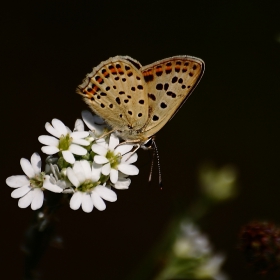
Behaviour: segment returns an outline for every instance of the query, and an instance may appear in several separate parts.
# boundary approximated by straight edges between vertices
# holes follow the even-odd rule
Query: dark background
[[[185,54],[202,58],[206,64],[206,72],[198,87],[179,112],[157,135],[157,143],[160,153],[165,190],[159,191],[156,172],[151,186],[147,184],[150,160],[148,154],[141,150],[139,163],[140,175],[132,179],[130,190],[117,192],[119,201],[108,204],[105,212],[95,210],[90,214],[65,207],[58,212],[58,231],[65,240],[63,250],[50,248],[42,260],[40,267],[44,279],[124,279],[148,253],[159,237],[173,213],[178,197],[185,197],[186,205],[192,202],[197,186],[197,168],[206,160],[212,160],[218,167],[229,163],[235,165],[239,172],[239,197],[213,209],[204,220],[201,228],[209,237],[216,251],[223,251],[227,257],[223,270],[233,279],[279,279],[275,276],[259,277],[245,263],[242,255],[237,249],[237,237],[241,226],[254,219],[264,219],[280,224],[279,205],[280,192],[279,175],[279,140],[280,62],[280,22],[278,1],[172,1],[15,1],[1,7],[1,93],[2,163],[1,179],[3,184],[1,194],[1,274],[6,279],[21,279],[23,267],[23,255],[19,250],[23,234],[32,216],[32,209],[19,209],[15,199],[10,198],[11,188],[5,185],[5,179],[9,176],[22,173],[19,163],[21,157],[29,158],[33,152],[40,151],[41,145],[36,138],[45,133],[44,124],[54,118],[58,118],[71,128],[86,106],[75,92],[77,86],[91,69],[102,61],[116,55],[128,55],[138,60],[144,65],[171,56]]]

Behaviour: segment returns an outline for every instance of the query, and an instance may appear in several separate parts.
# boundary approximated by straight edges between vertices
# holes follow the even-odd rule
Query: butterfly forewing
[[[145,131],[145,136],[148,138],[160,130],[173,116],[183,104],[196,86],[202,76],[204,69],[204,64],[202,60],[193,57],[181,56],[168,58],[143,67],[141,70],[143,74],[146,84],[149,108],[148,109],[148,119],[144,129]]]
[[[78,87],[77,92],[83,96],[85,101],[94,112],[105,120],[114,129],[122,131],[137,130],[144,126],[147,121],[148,98],[145,92],[145,83],[143,75],[139,70],[141,66],[139,62],[129,57],[123,57],[117,56],[103,62],[93,69],[91,73],[87,75],[82,85]]]

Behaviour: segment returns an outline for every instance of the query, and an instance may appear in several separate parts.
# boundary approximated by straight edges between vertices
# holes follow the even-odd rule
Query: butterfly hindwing
[[[183,104],[194,89],[202,76],[204,69],[204,62],[200,59],[188,56],[177,56],[162,60],[146,66],[141,69],[146,84],[149,108],[148,109],[148,119],[145,125],[145,136],[149,138],[161,129],[173,116]]]
[[[107,122],[114,129],[122,131],[132,129],[130,128],[137,129],[143,127],[147,120],[148,97],[145,93],[145,83],[143,75],[139,70],[141,68],[141,64],[137,61],[127,56],[123,57],[117,56],[103,62],[93,69],[93,71],[87,75],[83,82],[83,84],[78,87],[77,92],[83,96],[85,101],[93,111]]]

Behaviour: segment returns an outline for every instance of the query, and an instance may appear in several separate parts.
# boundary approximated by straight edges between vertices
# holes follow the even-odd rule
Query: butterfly
[[[125,143],[131,143],[143,148],[152,138],[176,113],[190,95],[200,80],[204,72],[205,64],[201,59],[189,56],[176,56],[164,59],[145,66],[143,66],[136,60],[128,56],[116,56],[100,63],[91,73],[87,74],[82,84],[78,86],[77,93],[81,95],[92,110],[96,114],[105,120]]]

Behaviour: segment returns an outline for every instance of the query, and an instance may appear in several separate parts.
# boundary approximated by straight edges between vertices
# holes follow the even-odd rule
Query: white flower
[[[6,184],[11,187],[16,189],[10,194],[14,198],[20,198],[17,205],[21,208],[26,208],[31,204],[32,210],[36,210],[42,207],[44,198],[43,189],[47,189],[53,192],[62,192],[62,188],[53,184],[49,180],[50,176],[41,173],[41,159],[38,153],[34,153],[31,157],[31,162],[23,157],[20,161],[21,167],[26,175],[17,175],[11,176],[6,179]]]
[[[106,176],[110,174],[110,180],[114,185],[118,180],[118,170],[127,175],[136,175],[139,173],[139,169],[135,166],[131,164],[135,162],[138,157],[136,153],[128,153],[134,146],[130,144],[119,145],[119,139],[113,132],[110,136],[109,145],[105,142],[94,144],[92,145],[92,149],[97,155],[94,156],[94,161],[98,164],[103,164],[101,172]]]
[[[87,150],[80,146],[87,146],[91,143],[85,139],[89,134],[89,132],[79,130],[80,123],[76,124],[76,129],[80,131],[76,131],[73,132],[68,128],[58,119],[53,119],[51,124],[46,122],[45,127],[48,132],[54,136],[43,135],[39,136],[38,141],[47,146],[42,146],[42,151],[48,155],[52,155],[61,151],[65,161],[72,164],[75,162],[74,154],[79,156],[86,155]]]
[[[62,188],[64,194],[65,193],[71,193],[73,192],[71,187],[72,185],[70,181],[68,179],[66,175],[66,169],[64,169],[60,171],[58,166],[56,164],[48,163],[46,166],[45,171],[49,170],[50,173],[49,180],[52,184],[54,184]]]
[[[91,167],[89,161],[83,160],[74,162],[73,168],[67,168],[67,175],[72,184],[76,187],[75,191],[70,201],[70,209],[77,210],[82,205],[83,211],[88,213],[92,211],[94,206],[100,211],[105,210],[106,206],[103,199],[111,202],[117,201],[117,197],[115,193],[104,185],[100,185],[101,166],[93,162]]]
[[[126,177],[128,176],[123,174],[124,173],[119,172],[118,177],[118,181],[114,184],[112,184],[113,187],[117,189],[128,189],[129,185],[131,184],[131,179]]]
[[[87,126],[91,131],[95,137],[99,137],[100,136],[105,132],[109,130],[110,130],[108,126],[104,121],[103,119],[96,115],[93,115],[90,111],[86,110],[83,110],[81,114],[83,120]]]

